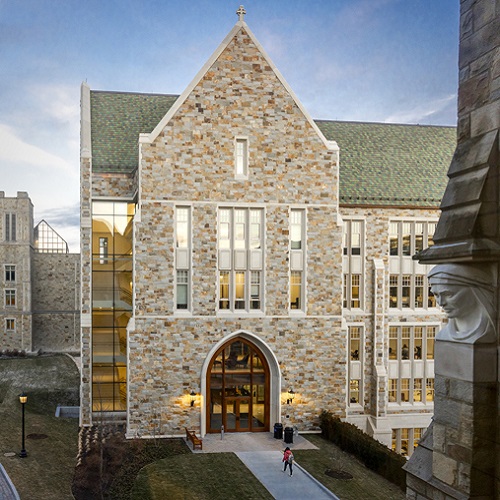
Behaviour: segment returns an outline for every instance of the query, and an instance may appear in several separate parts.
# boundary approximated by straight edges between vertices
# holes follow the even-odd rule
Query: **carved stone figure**
[[[428,274],[430,286],[437,302],[447,314],[449,319],[448,323],[437,335],[436,339],[472,344],[494,342],[496,338],[495,317],[495,275],[491,265],[459,264],[437,264]]]

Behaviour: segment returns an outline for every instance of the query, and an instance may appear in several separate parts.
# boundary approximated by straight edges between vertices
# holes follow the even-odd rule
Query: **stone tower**
[[[460,27],[458,121],[458,145],[448,173],[449,180],[441,205],[442,213],[434,237],[435,245],[415,256],[423,264],[437,264],[428,277],[437,299],[449,316],[448,324],[436,337],[435,360],[436,391],[434,420],[416,451],[407,464],[407,497],[437,499],[500,498],[500,421],[498,307],[498,279],[500,254],[499,139],[500,117],[500,0],[461,0]]]

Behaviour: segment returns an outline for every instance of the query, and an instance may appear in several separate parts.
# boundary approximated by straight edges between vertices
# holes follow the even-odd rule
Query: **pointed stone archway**
[[[223,424],[225,432],[257,432],[270,431],[272,423],[280,421],[280,371],[276,357],[267,344],[254,334],[246,331],[237,331],[227,336],[215,345],[208,354],[202,367],[201,386],[202,401],[201,412],[201,434],[220,432]]]

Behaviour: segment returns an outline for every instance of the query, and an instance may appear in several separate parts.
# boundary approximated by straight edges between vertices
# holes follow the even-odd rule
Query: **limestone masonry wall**
[[[60,254],[34,253],[32,259],[32,273],[33,285],[32,292],[33,326],[33,350],[54,351],[78,351],[80,346],[80,254]]]

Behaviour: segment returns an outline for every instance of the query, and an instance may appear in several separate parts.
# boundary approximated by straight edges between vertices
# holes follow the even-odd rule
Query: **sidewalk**
[[[339,500],[336,496],[304,470],[300,466],[296,461],[293,465],[293,476],[289,476],[288,470],[283,474],[282,452],[274,451],[266,451],[262,452],[235,452],[240,459],[266,488],[273,496],[276,500],[302,500],[306,499],[323,500],[330,500],[334,499]]]
[[[293,443],[287,444],[281,439],[274,439],[273,434],[269,432],[261,433],[225,433],[222,439],[220,434],[207,434],[203,439],[203,450],[197,450],[192,453],[213,453],[234,452],[247,467],[276,499],[297,500],[312,499],[316,500],[339,499],[294,461],[293,476],[282,472],[283,468],[282,458],[285,447],[289,446],[292,450],[303,449],[318,449],[311,442],[299,435],[293,436]]]

